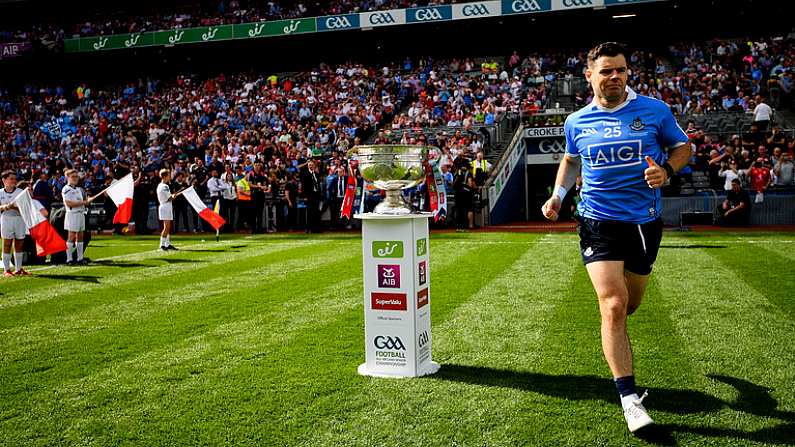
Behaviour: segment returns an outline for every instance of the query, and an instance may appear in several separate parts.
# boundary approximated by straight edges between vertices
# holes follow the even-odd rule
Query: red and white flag
[[[128,224],[130,220],[132,212],[133,195],[134,189],[134,183],[132,174],[131,173],[112,184],[106,191],[107,194],[118,208],[113,219],[113,224]]]
[[[209,208],[199,197],[192,185],[181,193],[199,215],[203,219],[209,223],[214,229],[218,230],[225,224],[225,220],[220,215]]]
[[[41,257],[66,250],[66,243],[48,221],[34,205],[29,189],[27,189],[15,199],[14,202],[20,213],[26,227],[36,244],[37,256]]]

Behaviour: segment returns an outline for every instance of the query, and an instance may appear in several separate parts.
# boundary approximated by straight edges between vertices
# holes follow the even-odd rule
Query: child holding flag
[[[25,237],[26,228],[19,212],[14,202],[17,197],[24,191],[18,188],[16,174],[12,171],[4,171],[2,175],[3,188],[0,192],[0,231],[2,234],[2,259],[4,271],[3,276],[8,277],[30,275],[23,268],[22,264],[23,260],[23,245]],[[16,271],[12,273],[11,252],[13,246],[14,260]]]
[[[171,178],[169,169],[161,169],[159,175],[161,179],[161,183],[157,186],[156,190],[157,198],[159,203],[158,214],[159,218],[162,222],[162,230],[160,240],[160,247],[161,251],[176,250],[178,249],[170,244],[170,235],[173,218],[173,210],[172,201],[178,194],[172,194],[169,185]]]
[[[67,243],[67,265],[85,265],[83,237],[85,230],[85,219],[86,207],[94,198],[85,198],[85,191],[78,186],[79,178],[79,174],[75,169],[70,169],[65,172],[67,179],[67,184],[62,189],[62,195],[66,212],[64,222],[64,230],[68,232]],[[76,251],[76,260],[72,259]]]

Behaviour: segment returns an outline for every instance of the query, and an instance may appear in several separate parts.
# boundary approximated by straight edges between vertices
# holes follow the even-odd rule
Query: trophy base
[[[388,215],[406,215],[414,213],[411,207],[404,199],[400,189],[390,189],[386,191],[386,198],[374,208],[374,213]]]
[[[379,214],[387,214],[393,216],[404,216],[407,214],[412,214],[415,212],[403,197],[400,189],[386,189],[386,196],[382,202],[375,206],[374,213]]]
[[[440,369],[440,364],[430,360],[424,367],[418,371],[416,376],[411,376],[388,374],[369,371],[366,363],[362,363],[357,369],[358,375],[367,376],[378,378],[397,379],[415,377],[421,377],[436,374]]]

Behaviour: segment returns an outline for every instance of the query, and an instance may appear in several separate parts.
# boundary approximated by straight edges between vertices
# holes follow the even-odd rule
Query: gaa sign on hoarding
[[[539,127],[535,128],[527,128],[523,136],[526,149],[526,154],[527,164],[558,164],[565,153],[565,133],[563,127]]]

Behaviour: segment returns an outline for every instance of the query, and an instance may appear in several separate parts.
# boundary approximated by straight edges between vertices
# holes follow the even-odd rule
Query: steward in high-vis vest
[[[253,230],[254,226],[253,217],[254,219],[253,209],[254,205],[252,200],[251,187],[244,174],[242,166],[238,166],[237,172],[235,176],[235,181],[237,188],[237,199],[238,213],[237,230],[243,229],[244,225]]]

